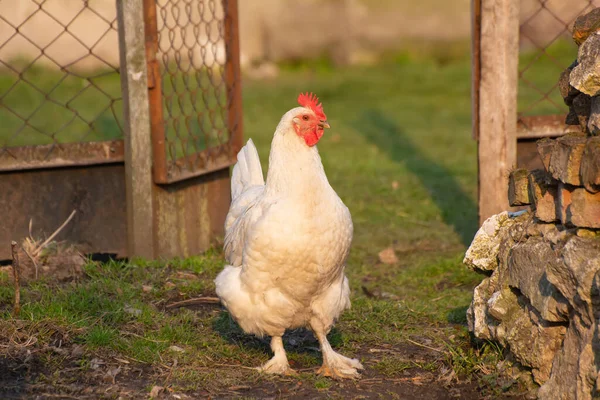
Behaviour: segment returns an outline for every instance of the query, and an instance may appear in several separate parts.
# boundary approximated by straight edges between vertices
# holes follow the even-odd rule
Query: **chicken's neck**
[[[269,165],[266,183],[266,191],[273,194],[282,193],[289,195],[305,195],[309,193],[317,195],[326,191],[330,187],[316,146],[308,147],[299,138],[295,136],[295,132],[291,131],[276,134],[272,142],[269,160]]]

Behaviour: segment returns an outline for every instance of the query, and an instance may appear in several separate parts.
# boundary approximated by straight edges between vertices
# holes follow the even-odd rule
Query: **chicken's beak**
[[[325,120],[321,120],[318,124],[321,128],[330,128],[330,127],[329,123]]]

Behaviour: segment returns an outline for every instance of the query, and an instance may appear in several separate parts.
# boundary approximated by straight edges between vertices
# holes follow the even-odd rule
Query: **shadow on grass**
[[[271,355],[270,344],[270,337],[266,337],[260,338],[250,334],[246,334],[233,319],[228,312],[222,311],[213,321],[213,329],[224,339],[228,342],[243,347],[257,349]],[[298,353],[308,353],[315,355],[320,353],[318,342],[310,330],[303,328],[289,330],[283,335],[284,346],[287,351]],[[343,339],[341,333],[335,326],[328,335],[328,340],[334,349],[343,345]]]
[[[472,240],[477,227],[477,206],[471,197],[461,189],[460,184],[448,169],[436,160],[421,153],[418,147],[413,144],[407,134],[384,114],[376,110],[368,110],[359,117],[358,124],[358,130],[364,134],[365,138],[387,154],[393,160],[404,164],[412,174],[418,177],[441,212],[445,223],[452,226],[454,230],[460,237],[463,244],[468,245]]]
[[[461,307],[456,307],[448,311],[447,315],[446,313],[447,320],[449,323],[467,326],[467,311],[470,306],[459,306]]]

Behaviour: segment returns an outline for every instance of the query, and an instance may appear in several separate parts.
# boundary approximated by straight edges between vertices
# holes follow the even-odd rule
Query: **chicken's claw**
[[[287,360],[283,361],[277,357],[273,357],[273,358],[263,365],[256,368],[259,372],[271,374],[286,375],[286,376],[297,375],[296,371],[289,367]]]
[[[326,362],[318,369],[317,374],[335,379],[355,379],[360,377],[358,370],[364,368],[360,362],[355,359],[351,359],[335,353],[336,357],[330,362]]]

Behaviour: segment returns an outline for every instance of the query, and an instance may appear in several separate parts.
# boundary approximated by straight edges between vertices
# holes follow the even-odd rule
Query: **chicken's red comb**
[[[316,114],[318,118],[322,120],[326,120],[326,116],[324,112],[323,113],[323,108],[322,103],[318,103],[318,99],[316,95],[306,92],[308,93],[301,93],[298,97],[298,103],[302,106],[310,109]]]

